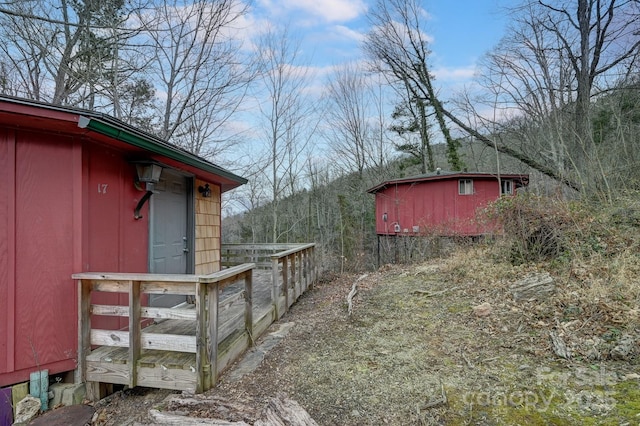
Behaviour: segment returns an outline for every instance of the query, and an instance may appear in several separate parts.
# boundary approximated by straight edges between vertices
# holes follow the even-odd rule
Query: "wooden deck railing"
[[[254,339],[266,330],[271,323],[281,317],[300,295],[316,282],[317,272],[314,257],[314,244],[261,247],[252,244],[245,257],[235,256],[236,260],[249,258],[257,262],[233,265],[210,275],[183,275],[120,273],[81,273],[72,275],[78,282],[78,317],[79,321],[77,382],[86,382],[89,399],[98,399],[101,395],[99,383],[108,383],[202,392],[214,386],[220,372],[251,345]],[[162,294],[191,296],[195,302],[191,305],[168,308],[144,306],[145,295]],[[120,330],[99,329],[92,326],[91,316],[128,317],[128,326]],[[92,303],[92,295],[98,293],[118,293],[128,295],[128,305]],[[222,247],[225,253],[240,250],[240,245]],[[268,270],[256,268],[258,262],[263,269],[268,265]]]
[[[218,366],[219,293],[222,288],[237,281],[243,281],[245,302],[244,326],[247,333],[251,336],[253,324],[252,313],[252,276],[253,264],[244,264],[209,275],[182,275],[103,273],[81,273],[72,275],[79,283],[79,328],[78,381],[87,382],[87,394],[94,399],[101,393],[97,387],[100,382],[194,391],[202,392],[217,382]],[[145,307],[141,303],[143,293],[150,294],[175,294],[193,296],[195,301],[194,309]],[[91,325],[91,315],[100,315],[128,317],[128,331],[94,329]],[[128,306],[91,304],[91,296],[93,292],[126,293],[130,296]],[[160,324],[142,328],[143,318],[158,320],[174,320],[170,327]]]
[[[308,244],[222,244],[222,250],[221,261],[223,266],[233,266],[243,262],[251,262],[261,269],[270,269],[271,273],[272,293],[272,304],[275,310],[276,318],[280,318],[297,299],[303,293],[316,282],[318,270],[315,258],[315,243]]]

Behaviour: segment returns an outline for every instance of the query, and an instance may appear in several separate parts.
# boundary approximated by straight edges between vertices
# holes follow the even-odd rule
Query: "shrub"
[[[488,207],[487,212],[490,218],[499,222],[503,230],[508,253],[507,257],[514,265],[526,263],[559,258],[567,251],[566,236],[567,229],[571,226],[572,220],[568,205],[548,198],[530,195],[515,197],[503,197]]]

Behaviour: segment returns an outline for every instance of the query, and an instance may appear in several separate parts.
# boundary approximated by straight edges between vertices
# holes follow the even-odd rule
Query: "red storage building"
[[[91,271],[173,273],[211,273],[220,269],[220,198],[222,193],[243,184],[246,180],[208,161],[105,115],[93,112],[60,107],[14,98],[0,97],[0,387],[28,380],[30,371],[48,369],[51,375],[76,369],[78,345],[77,285],[71,277],[73,273]],[[118,318],[104,318],[103,328],[122,328]],[[169,306],[177,301],[159,298],[148,303],[158,306]],[[100,300],[100,302],[117,304],[117,300]],[[144,174],[155,170],[157,175],[150,177]]]
[[[427,235],[450,236],[478,236],[494,231],[494,225],[477,220],[477,211],[503,195],[515,195],[518,189],[528,185],[529,176],[521,174],[503,174],[499,176],[486,173],[450,172],[439,171],[429,174],[387,181],[367,190],[375,195],[376,223],[376,234],[381,235]]]

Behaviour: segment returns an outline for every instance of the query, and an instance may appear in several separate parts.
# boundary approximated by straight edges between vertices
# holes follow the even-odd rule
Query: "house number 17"
[[[106,194],[107,192],[108,184],[104,184],[98,184],[98,193],[101,194]]]

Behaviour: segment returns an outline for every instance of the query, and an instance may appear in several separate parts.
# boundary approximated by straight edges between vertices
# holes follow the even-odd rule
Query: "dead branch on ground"
[[[416,290],[412,292],[412,294],[417,295],[419,295],[427,297],[432,297],[443,294],[447,292],[455,290],[459,288],[459,286],[455,286],[455,287],[448,288],[440,291],[435,292],[431,292],[424,290]]]
[[[351,290],[348,295],[347,297],[348,309],[348,315],[350,316],[352,315],[353,307],[353,299],[357,293],[357,283],[359,282],[368,276],[368,274],[364,274],[359,277],[353,284]]]
[[[428,402],[423,408],[424,409],[428,409],[436,407],[442,405],[446,405],[448,401],[447,398],[444,387],[444,385],[441,381],[440,385],[441,387],[441,393],[440,397],[437,398]]]

